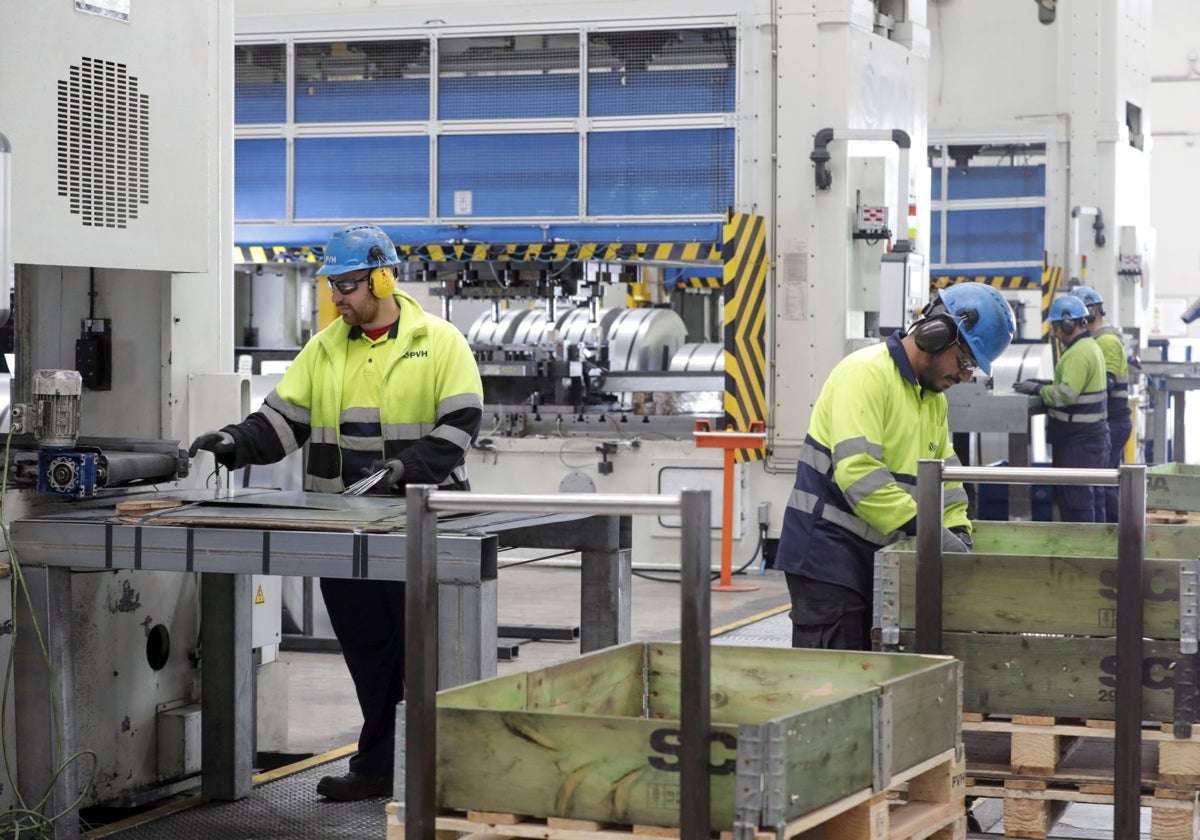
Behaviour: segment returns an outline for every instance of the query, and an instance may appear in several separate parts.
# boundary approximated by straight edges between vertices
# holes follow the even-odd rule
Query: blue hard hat
[[[349,225],[334,232],[325,247],[323,263],[317,271],[319,276],[334,276],[358,270],[399,264],[400,260],[394,245],[385,232],[376,225]]]
[[[1086,305],[1080,298],[1073,295],[1064,295],[1055,299],[1050,306],[1048,321],[1053,323],[1068,319],[1079,319],[1086,320],[1088,314]]]
[[[1102,305],[1104,302],[1098,291],[1093,288],[1080,286],[1071,289],[1070,294],[1075,297],[1083,301],[1086,306],[1090,307],[1094,305]]]
[[[1009,346],[1015,330],[1015,320],[1012,309],[1001,293],[992,286],[976,282],[963,282],[945,288],[939,293],[940,301],[957,324],[960,337],[964,340],[984,374],[991,375],[992,364]]]

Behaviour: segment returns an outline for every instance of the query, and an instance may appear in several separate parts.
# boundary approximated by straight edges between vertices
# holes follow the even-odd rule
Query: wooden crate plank
[[[781,754],[784,788],[788,795],[783,811],[784,820],[790,821],[843,798],[855,791],[871,788],[873,777],[872,721],[874,698],[869,695],[859,695],[830,706],[789,716],[781,723],[782,737]]]
[[[981,633],[943,633],[943,652],[963,661],[963,708],[971,712],[1115,718],[1115,642],[1111,639],[1079,637],[1070,638]],[[1143,716],[1145,720],[1166,721],[1173,717],[1173,685],[1172,664],[1176,657],[1177,643],[1147,640],[1143,645]],[[902,633],[901,644],[911,647],[912,635]]]
[[[975,553],[945,556],[943,562],[943,629],[947,632],[1014,633],[1109,636],[1115,634],[1116,562],[1113,557],[1057,557]],[[1144,568],[1145,592],[1144,609],[1145,635],[1149,638],[1178,639],[1178,559],[1146,559]],[[900,557],[900,625],[905,630],[915,626],[916,573],[913,553],[890,547],[884,553]],[[1191,547],[1200,556],[1200,528]],[[1157,526],[1178,529],[1189,526]]]
[[[1149,509],[1157,508],[1175,510],[1200,511],[1200,472],[1196,471],[1194,465],[1161,464],[1147,468],[1147,480],[1146,503]]]
[[[929,670],[938,670],[942,664],[928,658],[854,651],[822,651],[826,655],[815,657],[807,650],[716,645],[711,650],[712,721],[733,723],[761,723],[781,716],[822,706],[862,693],[890,680],[904,680]],[[678,719],[678,704],[681,676],[678,644],[651,643],[648,650],[648,694],[651,717]]]
[[[438,798],[442,807],[516,812],[606,822],[669,825],[677,823],[679,801],[678,724],[673,722],[596,716],[562,715],[549,712],[498,712],[464,709],[438,708]],[[730,772],[712,775],[712,824],[717,827],[732,826],[734,775]],[[714,723],[713,761],[735,767],[736,729]]]
[[[621,645],[600,651],[595,655],[584,656],[531,672],[529,680],[529,709],[551,711],[562,714],[638,717],[642,714],[646,691],[645,672],[646,644]]]
[[[961,721],[958,713],[960,676],[960,665],[956,662],[952,669],[930,669],[909,675],[902,680],[890,681],[883,686],[891,693],[892,730],[891,735],[892,764],[889,770],[893,776],[961,743]]]

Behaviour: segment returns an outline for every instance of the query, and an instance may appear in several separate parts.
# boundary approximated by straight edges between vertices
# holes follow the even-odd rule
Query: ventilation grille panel
[[[80,65],[71,66],[68,80],[58,80],[58,194],[67,199],[70,212],[79,216],[82,224],[89,227],[126,228],[130,220],[138,219],[139,207],[149,202],[149,97],[138,92],[138,78],[129,75],[124,64],[84,56]]]

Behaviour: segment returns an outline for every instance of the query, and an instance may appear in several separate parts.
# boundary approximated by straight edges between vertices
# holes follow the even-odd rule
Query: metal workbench
[[[27,790],[54,790],[45,812],[66,814],[55,824],[55,837],[77,837],[77,781],[71,771],[54,778],[55,756],[74,753],[71,619],[71,569],[122,569],[201,573],[203,675],[202,688],[202,795],[209,799],[238,799],[250,793],[254,738],[251,576],[256,574],[406,580],[406,502],[394,497],[361,497],[263,490],[215,499],[211,492],[186,491],[116,496],[56,507],[39,516],[14,521],[9,529],[30,598],[19,601],[15,619],[20,626],[40,626],[45,653],[35,633],[18,634],[14,645],[18,776]],[[581,651],[594,650],[630,640],[630,526],[628,517],[561,513],[474,513],[440,516],[437,527],[437,608],[443,617],[438,629],[438,683],[443,688],[496,674],[497,551],[506,546],[576,550],[581,554]],[[60,723],[64,742],[55,742],[56,722]]]
[[[1200,362],[1144,361],[1140,363],[1142,372],[1147,376],[1152,397],[1152,414],[1147,436],[1150,442],[1146,463],[1186,462],[1185,414],[1187,392],[1200,389]],[[1169,418],[1172,420],[1170,431],[1167,424]]]

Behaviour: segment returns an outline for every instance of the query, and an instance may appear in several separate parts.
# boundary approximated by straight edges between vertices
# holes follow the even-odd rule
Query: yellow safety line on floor
[[[745,626],[752,623],[777,615],[789,609],[791,605],[789,603],[730,623],[713,629],[709,635],[715,637],[727,633]]]
[[[310,758],[253,776],[252,784],[256,786],[303,771],[327,762],[341,758],[356,751],[357,743],[353,743]]]
[[[202,805],[207,801],[197,794],[159,807],[111,824],[106,825],[80,835],[88,840],[110,836],[124,830]],[[354,743],[269,771],[254,775],[252,779],[252,786],[257,786],[343,757],[354,752],[358,745]]]

